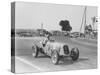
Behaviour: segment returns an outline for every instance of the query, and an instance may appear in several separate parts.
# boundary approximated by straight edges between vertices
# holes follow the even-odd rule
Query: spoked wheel
[[[78,48],[73,48],[71,51],[71,55],[70,55],[73,61],[76,61],[79,57],[79,52]]]
[[[57,65],[59,62],[59,55],[57,51],[53,51],[51,56],[51,60],[53,64]]]
[[[38,47],[34,45],[33,47],[32,45],[32,55],[33,57],[37,57],[39,52]]]

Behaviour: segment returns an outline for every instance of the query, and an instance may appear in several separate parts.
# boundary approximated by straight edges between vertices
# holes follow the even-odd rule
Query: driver
[[[43,41],[43,47],[45,47],[45,46],[50,39],[50,35],[49,34],[45,34],[45,39]]]

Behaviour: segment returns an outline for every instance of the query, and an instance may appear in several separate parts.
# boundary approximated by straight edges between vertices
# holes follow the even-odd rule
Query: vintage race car
[[[61,57],[67,56],[72,58],[73,61],[76,61],[79,57],[79,49],[77,48],[73,48],[70,50],[69,51],[69,47],[66,43],[62,43],[56,42],[53,40],[49,40],[44,44],[43,40],[37,43],[33,44],[32,49],[32,54],[35,58],[38,57],[39,52],[40,52],[51,57],[51,60],[53,64],[58,64]]]

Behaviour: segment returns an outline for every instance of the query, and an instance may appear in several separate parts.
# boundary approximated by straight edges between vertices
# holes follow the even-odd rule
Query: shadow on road
[[[71,58],[67,58],[65,59],[61,59],[61,63],[60,61],[59,65],[70,65],[76,63],[86,61],[90,59],[86,58],[80,58],[76,61],[72,61],[72,59]]]
[[[42,56],[38,56],[37,58],[50,58],[50,56],[44,55],[40,55]]]
[[[80,58],[76,61],[72,61],[72,59],[68,57],[60,59],[59,65],[69,65],[80,62],[87,61],[90,59],[88,58]],[[41,55],[36,58],[41,58],[42,59],[46,58],[50,59],[50,57],[46,55]]]
[[[88,58],[80,58],[76,61],[71,61],[73,60],[69,57],[64,57],[66,58],[61,58],[59,64],[60,65],[69,65],[80,62],[87,61],[90,59]],[[50,59],[50,56],[44,55],[39,55],[37,58],[43,59],[46,58]]]
[[[87,58],[80,58],[75,62],[80,62],[90,60]]]

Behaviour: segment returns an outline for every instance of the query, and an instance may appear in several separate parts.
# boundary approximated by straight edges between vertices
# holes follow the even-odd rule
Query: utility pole
[[[87,13],[86,15],[87,7],[85,5],[85,17],[84,28],[84,34],[85,32],[86,23],[86,19]]]
[[[41,35],[43,35],[43,23],[41,23]]]
[[[41,29],[43,29],[43,23],[41,23]]]
[[[93,31],[94,29],[95,31],[95,26],[94,26],[96,22],[96,17],[95,16],[91,18],[92,20]]]
[[[81,23],[80,32],[81,32],[83,24],[84,22],[84,29],[85,31],[86,21],[86,10],[87,8],[86,5],[83,13],[82,22]],[[85,23],[84,21],[85,18]]]

